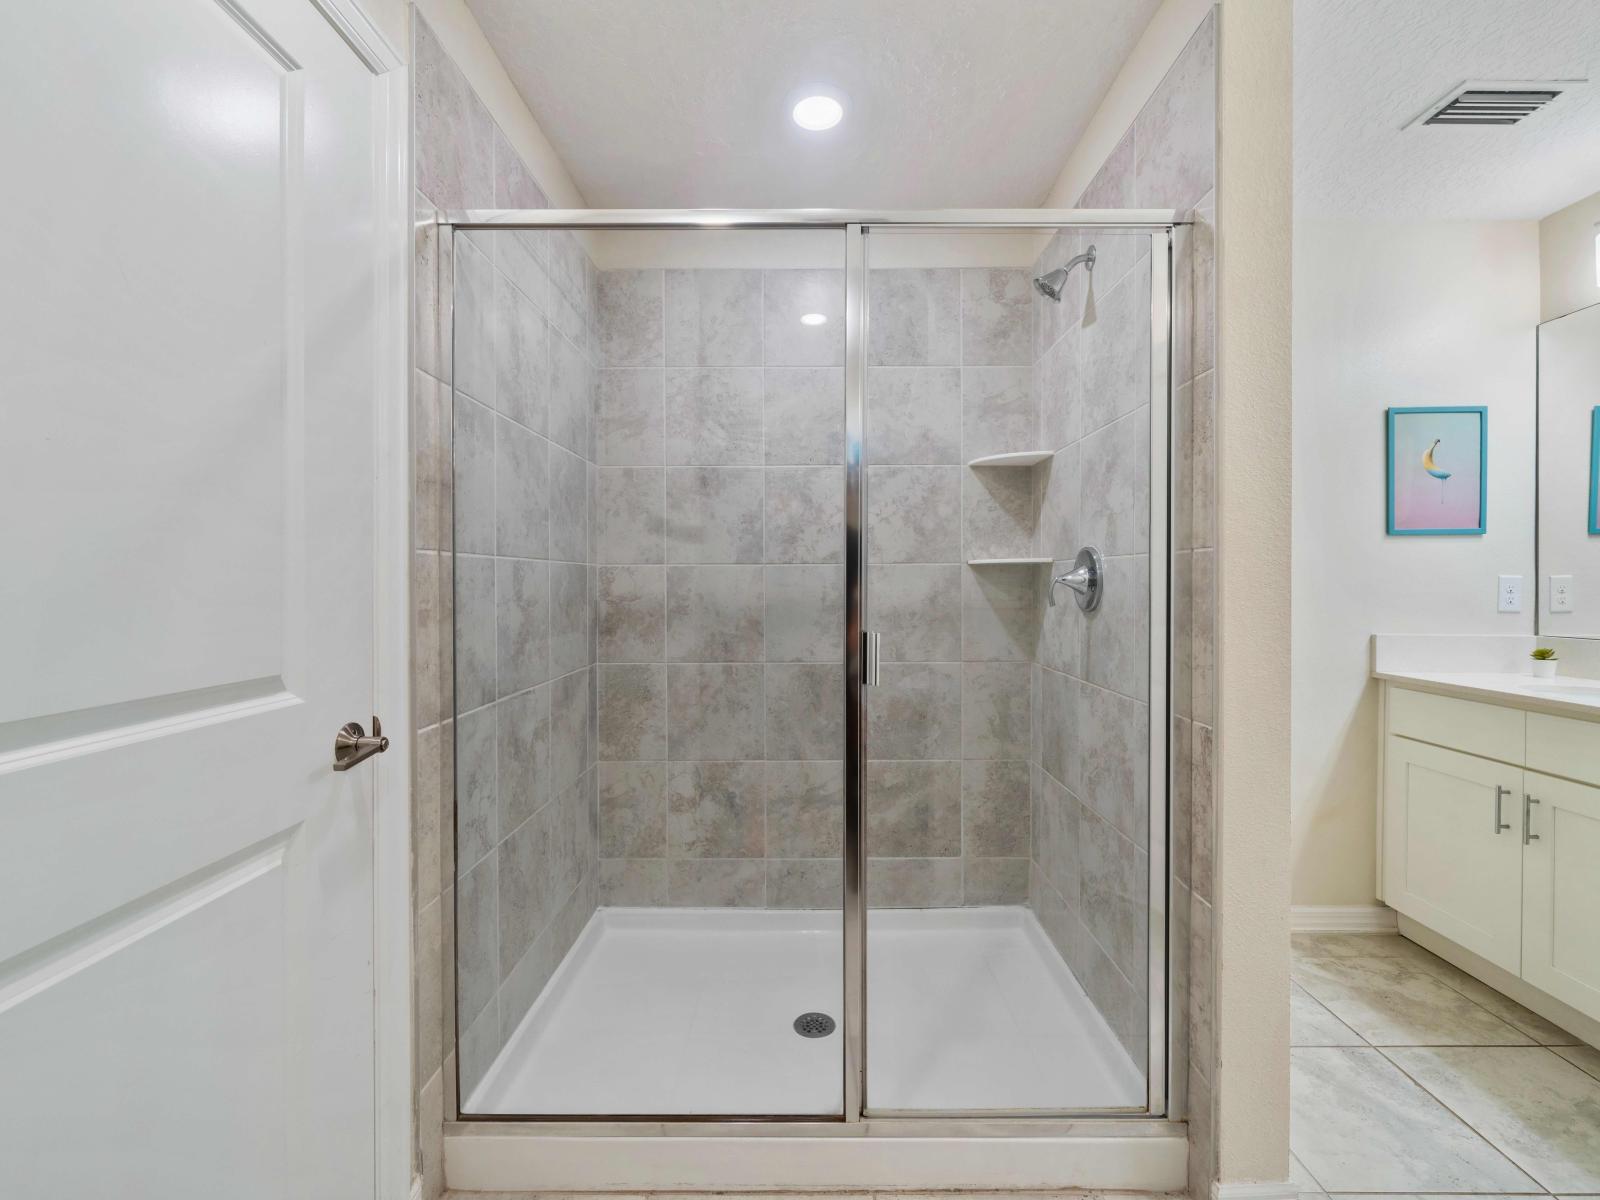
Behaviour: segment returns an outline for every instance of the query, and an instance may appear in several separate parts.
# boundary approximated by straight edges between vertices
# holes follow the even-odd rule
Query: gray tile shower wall
[[[843,525],[843,272],[838,270],[620,269],[600,272],[597,293],[597,448],[598,834],[602,904],[837,907],[841,891],[843,730],[840,719]],[[819,327],[799,323],[811,311],[831,318]]]
[[[539,186],[423,19],[413,12],[416,247],[413,349],[414,539],[414,910],[416,1119],[423,1195],[441,1195],[441,1122],[456,1115],[456,1023],[459,1010],[461,1083],[470,1090],[581,930],[596,905],[599,878],[594,832],[594,449],[596,271],[571,236],[524,233],[462,236],[453,248],[432,226],[436,210],[461,207],[545,207]]]
[[[1031,773],[1035,836],[1029,895],[1045,929],[1129,1054],[1142,1066],[1146,1048],[1149,836],[1148,725],[1150,717],[1148,656],[1150,363],[1148,237],[1100,231],[1056,234],[1034,265],[1042,274],[1095,244],[1098,257],[1092,277],[1080,270],[1060,303],[1036,297],[1034,325],[1040,432],[1053,457],[1033,470],[1040,519],[1032,552],[1055,560],[1054,571],[1069,569],[1079,546],[1094,545],[1104,554],[1105,586],[1100,609],[1086,615],[1070,602],[1044,608],[1032,684],[1039,708],[1037,747]],[[1131,169],[1132,153],[1118,152],[1102,170],[1083,206],[1132,207],[1131,188],[1118,189],[1117,173]]]
[[[1143,332],[1150,277],[1135,239],[1100,233],[1059,238],[1038,259],[1036,270],[1052,269],[1094,241],[1100,253],[1092,283],[1079,271],[1060,305],[1034,301],[1034,357],[1039,429],[1054,458],[1035,469],[1041,553],[1061,558],[1083,544],[1097,544],[1107,557],[1107,591],[1103,609],[1087,619],[1072,605],[1046,610],[1032,672],[1036,714],[1031,762],[1034,831],[1029,900],[1090,997],[1136,1060],[1144,1055],[1148,777],[1144,743],[1149,718],[1144,597],[1148,582],[1148,350]],[[1175,208],[1192,219],[1175,281],[1175,330],[1172,409],[1171,884],[1174,1080],[1171,1110],[1189,1117],[1191,1194],[1208,1196],[1212,1174],[1212,749],[1214,741],[1214,270],[1215,16],[1209,14],[1082,196],[1079,207]]]
[[[970,567],[968,560],[1030,555],[1034,516],[1027,471],[967,467],[972,458],[1033,447],[1030,280],[1017,268],[885,268],[869,272],[866,425],[868,533],[868,626],[882,634],[882,685],[868,694],[869,754],[866,790],[869,905],[884,907],[1022,903],[1026,899],[1031,837],[1027,761],[1031,716],[1028,674],[1035,642],[1036,570],[1023,566]]]
[[[454,249],[454,483],[457,1001],[461,1088],[470,1092],[498,1054],[594,911],[598,893],[594,744],[597,575],[592,547],[595,385],[597,274],[571,234],[502,231],[458,235]]]
[[[837,907],[841,893],[843,430],[842,271],[701,269],[604,271],[600,276],[598,418],[599,839],[603,904]],[[1027,553],[1033,497],[1009,479],[983,480],[962,465],[973,455],[1025,448],[1032,437],[1029,282],[1023,270],[876,271],[868,385],[871,624],[885,630],[884,686],[869,699],[875,742],[867,783],[873,905],[1019,903],[1026,898],[1029,834],[1027,789],[1029,588],[1026,572],[970,570],[966,558]],[[799,323],[807,311],[831,317],[822,326]]]

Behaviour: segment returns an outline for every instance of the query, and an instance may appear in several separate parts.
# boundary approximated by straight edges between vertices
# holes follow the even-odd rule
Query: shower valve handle
[[[1074,592],[1079,608],[1084,611],[1093,611],[1099,606],[1103,588],[1103,557],[1095,547],[1083,547],[1077,554],[1073,569],[1052,578],[1047,596],[1050,607],[1056,606],[1055,591],[1057,586],[1064,585]]]

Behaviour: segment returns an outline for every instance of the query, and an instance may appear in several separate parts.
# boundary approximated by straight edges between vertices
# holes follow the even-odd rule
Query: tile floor
[[[841,1111],[842,1037],[800,1038],[792,1023],[804,1011],[840,1015],[842,950],[839,913],[754,910],[601,909],[465,1106],[465,1112],[541,1114],[829,1114]],[[876,911],[869,915],[868,1104],[877,1110],[1087,1109],[1142,1106],[1145,1083],[1028,910],[1018,907]]]
[[[1422,948],[1396,935],[1296,934],[1292,970],[1292,1169],[1303,1196],[1396,1194],[1423,1198],[1447,1194],[1600,1196],[1600,1053]]]

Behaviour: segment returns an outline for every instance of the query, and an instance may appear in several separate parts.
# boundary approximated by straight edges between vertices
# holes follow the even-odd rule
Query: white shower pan
[[[838,911],[610,908],[598,910],[574,948],[462,1109],[472,1115],[603,1115],[607,1114],[825,1116],[843,1111],[841,1033],[801,1037],[794,1022],[808,1012],[839,1018],[842,989],[841,920]],[[961,909],[873,910],[868,917],[868,1106],[879,1111],[1047,1111],[1134,1108],[1144,1105],[1145,1081],[1028,910],[1017,906]]]

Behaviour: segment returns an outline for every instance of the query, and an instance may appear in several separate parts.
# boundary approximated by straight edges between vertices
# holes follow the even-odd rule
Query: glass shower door
[[[528,230],[460,231],[454,239],[453,471],[455,868],[445,901],[453,905],[460,1106],[465,1115],[842,1118],[842,1008],[844,393],[845,301],[843,230]]]
[[[880,682],[868,688],[864,815],[867,928],[866,1108],[871,1114],[1144,1110],[1153,1009],[1164,1021],[1163,974],[1152,966],[1151,927],[1165,925],[1159,882],[1165,851],[1165,775],[1151,806],[1150,762],[1165,762],[1165,705],[1166,235],[1111,229],[875,229],[867,236],[864,422],[866,628],[879,637]],[[1159,684],[1152,688],[1151,628],[1159,630]]]
[[[750,229],[541,227],[532,213],[525,228],[457,229],[449,243],[453,329],[433,382],[453,506],[418,541],[446,584],[455,704],[438,721],[454,842],[440,894],[462,1115],[662,1120],[1165,1111],[1168,905],[1168,773],[1186,752],[1180,726],[1168,755],[1169,597],[1186,576],[1169,543],[1168,444],[1185,426],[1169,381],[1172,240],[1166,228],[805,227],[805,216]]]

